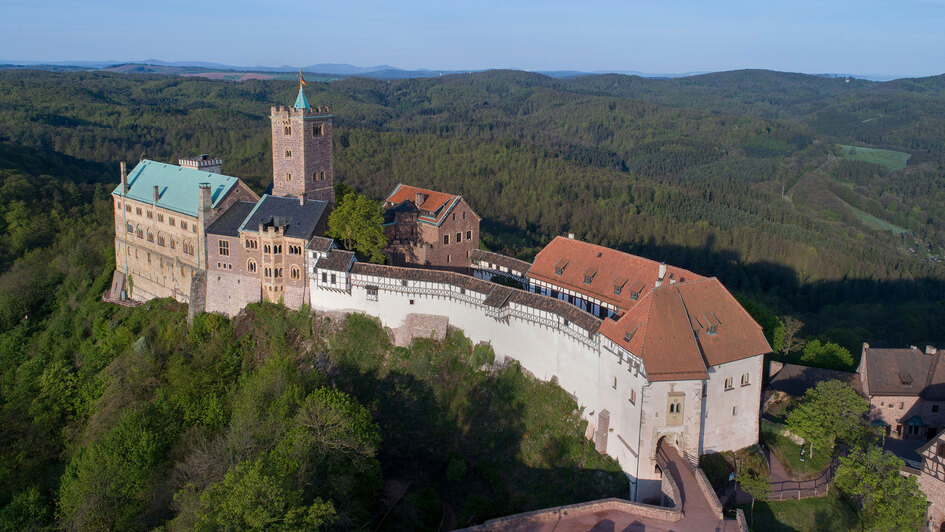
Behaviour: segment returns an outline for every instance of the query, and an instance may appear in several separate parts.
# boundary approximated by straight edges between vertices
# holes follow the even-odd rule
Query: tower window
[[[325,173],[324,171],[320,171],[319,174],[319,180],[324,181],[325,179]]]
[[[472,239],[471,236],[471,231],[466,231],[466,239],[467,241]]]
[[[286,180],[291,182],[292,176],[290,172],[287,172],[286,175]]]
[[[255,273],[257,270],[257,266],[254,260],[249,260],[247,264],[247,270],[251,273]]]
[[[449,244],[449,235],[447,234],[448,235],[444,235],[443,239],[443,243],[444,245]]]
[[[291,126],[284,126],[284,135],[289,136],[291,135]]]
[[[461,234],[462,233],[458,232],[456,234],[456,243],[457,243],[461,242]]]
[[[292,279],[299,279],[300,275],[300,271],[298,267],[294,265],[291,269],[290,274]]]
[[[291,158],[292,156],[292,151],[288,149],[286,150],[285,151],[285,157],[287,158]]]
[[[319,124],[317,124],[313,126],[313,136],[322,136],[324,133],[323,125]]]

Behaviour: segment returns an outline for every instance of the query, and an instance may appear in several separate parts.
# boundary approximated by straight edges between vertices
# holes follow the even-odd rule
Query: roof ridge
[[[693,340],[694,340],[704,366],[705,366],[706,372],[710,366],[708,363],[706,356],[699,337],[692,325],[692,317],[688,310],[686,303],[681,291],[677,288],[676,292],[682,305],[688,321]]]

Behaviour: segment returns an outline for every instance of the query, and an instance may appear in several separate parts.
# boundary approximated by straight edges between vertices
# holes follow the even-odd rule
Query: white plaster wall
[[[623,470],[629,474],[636,473],[638,437],[643,376],[628,371],[628,361],[621,362],[609,352],[602,358],[595,338],[593,348],[551,327],[513,316],[498,320],[488,316],[480,305],[446,297],[388,291],[379,283],[378,301],[368,301],[365,287],[351,286],[351,294],[338,290],[320,289],[314,278],[311,282],[312,307],[317,310],[348,311],[362,312],[379,318],[386,326],[400,327],[409,313],[435,314],[449,317],[450,324],[463,330],[465,335],[474,342],[484,341],[490,343],[500,360],[506,357],[514,359],[537,378],[547,381],[556,378],[558,385],[574,397],[583,410],[583,416],[596,428],[596,416],[605,408],[611,412],[610,427],[614,429],[608,436],[607,454],[618,460]],[[603,374],[618,377],[618,388],[604,387],[599,380]],[[631,385],[638,388],[637,404],[630,403],[628,398]],[[468,291],[466,295],[481,301],[485,296]],[[632,447],[628,447],[618,440],[618,435]],[[411,281],[411,285],[422,283]]]
[[[708,368],[709,378],[706,384],[707,389],[703,440],[699,450],[702,454],[706,453],[740,449],[757,443],[758,439],[761,402],[761,386],[764,356],[761,355]],[[733,388],[726,391],[724,382],[727,377],[732,377]],[[741,378],[746,372],[749,376],[749,385],[741,385]],[[737,413],[733,415],[733,407],[737,407]]]

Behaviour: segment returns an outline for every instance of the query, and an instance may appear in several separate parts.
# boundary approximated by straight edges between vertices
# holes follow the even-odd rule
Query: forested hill
[[[945,339],[939,327],[929,327],[941,312],[943,265],[932,260],[943,255],[945,190],[945,80],[942,76],[881,83],[765,71],[738,71],[664,80],[612,75],[559,79],[515,70],[388,82],[358,78],[308,85],[309,101],[335,106],[335,169],[340,179],[379,199],[401,181],[463,194],[485,219],[484,243],[489,247],[528,259],[556,233],[573,232],[580,238],[666,260],[718,277],[734,290],[750,293],[782,312],[806,316],[811,334],[841,327],[851,348],[864,338],[902,344]],[[24,149],[115,169],[119,160],[135,161],[142,157],[171,161],[181,154],[211,153],[225,158],[225,169],[262,190],[270,180],[268,106],[293,102],[296,88],[292,82],[261,81],[232,82],[136,75],[10,71],[0,73],[0,135],[10,151]],[[891,149],[910,159],[905,169],[890,163],[864,147]],[[34,174],[50,173],[49,169],[32,163],[20,170]],[[839,144],[861,148],[848,153]],[[96,179],[115,182],[111,173]]]
[[[357,315],[340,323],[270,305],[255,305],[234,321],[203,315],[187,326],[183,306],[164,300],[130,310],[101,302],[114,265],[111,189],[118,183],[118,162],[210,153],[225,159],[224,169],[262,192],[270,180],[269,106],[293,103],[297,88],[293,82],[261,81],[232,82],[109,73],[0,71],[0,426],[0,529],[25,529],[361,528],[392,530],[458,527],[515,512],[625,493],[626,481],[614,462],[592,451],[573,401],[553,384],[536,382],[512,366],[489,369],[490,353],[457,333],[443,342],[420,342],[407,349],[392,347],[380,325]],[[308,101],[335,106],[334,162],[337,178],[380,200],[400,181],[462,194],[483,217],[483,245],[527,259],[560,232],[720,277],[728,287],[784,316],[805,321],[800,337],[838,342],[858,354],[860,342],[945,346],[945,219],[945,85],[942,77],[879,83],[758,71],[742,71],[671,80],[600,76],[560,80],[529,73],[498,71],[389,82],[355,78],[307,86]],[[774,318],[758,304],[745,302],[767,327]]]

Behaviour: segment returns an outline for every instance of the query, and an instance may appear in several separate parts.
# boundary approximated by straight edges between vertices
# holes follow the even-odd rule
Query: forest
[[[271,180],[268,106],[293,103],[297,85],[282,81],[225,81],[97,72],[46,72],[0,71],[0,417],[0,528],[204,529],[237,522],[240,528],[431,528],[469,524],[507,513],[623,493],[627,485],[617,466],[586,443],[575,403],[552,384],[538,383],[513,366],[490,367],[488,354],[457,333],[443,343],[420,342],[408,349],[393,348],[378,324],[357,316],[341,321],[270,306],[254,307],[233,321],[203,315],[188,326],[182,306],[163,300],[133,309],[111,307],[100,301],[113,265],[110,191],[118,183],[118,163],[209,153],[224,158],[224,170],[262,192]],[[857,363],[861,345],[945,345],[945,167],[945,76],[882,83],[762,71],[739,71],[665,80],[611,75],[556,79],[524,72],[495,71],[393,82],[356,78],[307,85],[309,102],[333,106],[335,178],[378,201],[400,182],[461,194],[482,217],[483,247],[528,260],[555,235],[570,232],[583,239],[716,276],[761,316],[802,325],[798,337],[845,347]],[[897,169],[845,156],[844,145],[908,153],[908,165]]]

